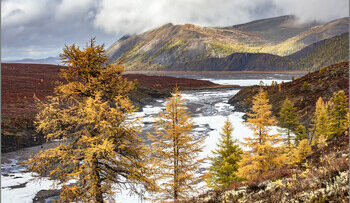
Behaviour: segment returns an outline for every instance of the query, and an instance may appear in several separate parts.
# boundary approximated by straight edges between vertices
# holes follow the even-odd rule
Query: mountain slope
[[[186,24],[187,25],[179,25],[167,24],[161,27],[142,34],[123,38],[119,40],[107,49],[107,53],[110,57],[110,61],[113,62],[124,57],[126,60],[126,65],[132,69],[143,69],[149,67],[159,68],[174,63],[181,63],[192,60],[196,60],[208,57],[223,57],[235,52],[241,51],[246,52],[257,52],[258,46],[267,43],[260,38],[240,31],[220,28],[209,28]]]
[[[235,53],[223,58],[210,58],[204,59],[200,61],[192,61],[182,64],[173,64],[168,66],[165,70],[176,71],[174,70],[181,71],[252,71],[250,70],[259,71],[269,70],[272,71],[286,71],[291,63],[291,60],[285,57],[270,54],[260,53]]]
[[[315,70],[324,66],[326,66],[342,61],[349,61],[349,33],[345,33],[345,34],[321,41],[317,43],[310,45],[302,50],[292,55],[287,57],[295,61],[289,66],[294,69],[305,70]]]
[[[306,47],[307,46],[322,40],[330,38],[335,36],[340,35],[349,31],[349,18],[347,17],[332,21],[323,25],[315,26],[308,30],[295,36],[288,39],[276,45],[264,47],[260,52],[264,52],[284,56],[290,55]]]
[[[284,16],[280,17],[251,22],[246,24],[223,28],[216,28],[202,27],[188,24],[184,25],[179,25],[167,24],[153,30],[138,35],[130,36],[124,36],[107,49],[107,53],[112,63],[125,57],[126,70],[166,70],[176,66],[176,64],[181,64],[204,60],[210,58],[223,58],[235,53],[268,53],[283,56],[296,52],[311,44],[327,38],[348,32],[348,18],[339,19],[323,25],[307,24],[297,24],[293,16]]]
[[[346,33],[339,36],[324,40],[308,46],[301,50],[289,56],[285,57],[263,53],[235,53],[223,58],[205,58],[201,60],[196,60],[183,63],[170,64],[163,70],[176,71],[250,71],[262,71],[266,70],[273,71],[300,70],[313,70],[342,61],[349,61],[349,49],[348,45],[349,41],[349,34]]]
[[[294,16],[289,15],[277,17],[253,21],[248,23],[232,26],[231,29],[236,29],[245,32],[253,33],[267,41],[277,44],[306,31],[319,24],[315,22],[311,23],[301,24],[297,23],[297,19]]]
[[[281,84],[280,88],[277,86],[271,86],[263,87],[267,92],[269,96],[270,104],[272,104],[272,110],[274,115],[278,117],[278,113],[285,98],[288,97],[294,104],[298,112],[298,114],[302,122],[308,127],[310,127],[311,118],[315,109],[315,104],[318,98],[322,96],[325,101],[328,101],[335,91],[344,90],[347,96],[349,95],[349,62],[343,62],[328,66],[321,71],[315,71],[293,81]],[[251,108],[253,96],[259,91],[260,86],[253,86],[249,87],[246,87],[241,90],[229,100],[229,103],[234,106],[237,111],[246,111]],[[308,88],[304,91],[302,87],[305,82]]]

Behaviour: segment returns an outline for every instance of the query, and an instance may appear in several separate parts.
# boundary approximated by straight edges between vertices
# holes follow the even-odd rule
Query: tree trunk
[[[103,194],[101,190],[101,181],[98,169],[98,165],[97,160],[95,157],[92,163],[92,166],[93,186],[95,194],[94,193],[95,198],[95,202],[102,203],[103,203]]]
[[[173,126],[173,142],[174,160],[174,189],[173,187],[174,202],[177,202],[178,198],[178,149],[178,140],[177,133],[175,129],[176,129],[177,121],[177,101],[176,102],[174,108]]]

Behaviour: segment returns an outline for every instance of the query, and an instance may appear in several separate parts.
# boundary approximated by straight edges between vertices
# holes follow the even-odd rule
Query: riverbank
[[[47,96],[53,95],[54,89],[57,81],[66,82],[59,78],[60,69],[67,68],[62,66],[43,64],[3,63],[1,66],[2,75],[1,76],[1,95],[1,109],[2,115],[1,124],[2,130],[1,134],[2,138],[1,152],[8,152],[27,147],[43,144],[45,140],[43,136],[35,131],[35,127],[33,123],[35,116],[38,111],[35,103],[34,96],[45,102]],[[237,88],[240,86],[234,85],[219,85],[210,81],[166,76],[150,76],[139,74],[124,74],[123,76],[129,80],[137,82],[137,88],[129,95],[135,106],[141,108],[153,102],[155,99],[168,97],[173,88],[178,87],[182,90],[198,90],[224,88]]]

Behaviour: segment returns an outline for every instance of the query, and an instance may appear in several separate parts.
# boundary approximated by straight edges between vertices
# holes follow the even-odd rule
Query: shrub
[[[308,88],[308,84],[305,80],[302,87],[302,91],[306,91]]]

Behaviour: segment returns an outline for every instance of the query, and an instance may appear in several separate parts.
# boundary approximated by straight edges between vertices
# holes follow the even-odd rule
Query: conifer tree
[[[106,199],[112,199],[113,192],[112,187],[119,189],[128,189],[132,192],[141,194],[139,188],[154,190],[154,184],[148,177],[150,171],[147,167],[146,162],[148,151],[138,136],[140,123],[136,120],[129,119],[135,110],[128,96],[128,92],[132,90],[133,84],[122,78],[121,74],[123,70],[120,64],[108,65],[103,45],[96,45],[93,38],[90,43],[82,50],[74,45],[65,48],[61,57],[68,65],[67,69],[63,69],[61,76],[67,80],[66,84],[61,84],[55,88],[55,96],[48,97],[46,102],[39,102],[39,112],[36,117],[37,131],[43,133],[47,140],[60,139],[62,143],[58,147],[42,151],[32,157],[27,164],[31,170],[42,175],[48,175],[52,178],[58,178],[63,184],[60,201],[102,202]],[[75,184],[68,184],[74,179]]]
[[[212,162],[212,166],[210,166],[208,170],[209,172],[206,181],[210,187],[217,188],[229,186],[231,184],[236,181],[239,181],[240,179],[236,174],[238,170],[238,163],[241,159],[242,150],[236,142],[238,141],[232,139],[232,133],[233,129],[232,125],[229,120],[229,118],[227,118],[224,125],[222,129],[223,132],[220,134],[221,138],[216,146],[219,148],[212,152],[214,156],[209,158]]]
[[[278,123],[280,127],[281,127],[285,130],[282,130],[286,133],[286,137],[285,141],[287,146],[290,147],[292,143],[292,140],[295,139],[294,134],[293,134],[296,130],[299,125],[301,125],[299,121],[298,120],[298,116],[295,108],[292,102],[287,98],[286,98],[279,113],[280,115],[280,119]]]
[[[332,136],[335,135],[341,135],[344,131],[348,130],[349,124],[349,119],[348,115],[349,111],[349,107],[348,100],[343,90],[340,91],[334,94],[330,101],[330,133]]]
[[[260,176],[265,174],[270,171],[275,170],[281,167],[285,162],[285,156],[282,155],[282,146],[278,146],[282,140],[279,138],[279,134],[270,134],[270,127],[276,125],[277,123],[275,119],[272,115],[271,109],[272,107],[269,103],[268,94],[261,89],[256,96],[254,96],[252,108],[251,109],[252,113],[248,113],[248,125],[253,132],[255,136],[246,138],[244,144],[250,148],[251,150],[243,154],[243,158],[239,164],[239,168],[238,175],[248,180],[252,180],[257,178]]]
[[[156,122],[156,135],[149,134],[149,137],[152,142],[152,149],[154,158],[154,167],[157,171],[155,177],[158,181],[158,193],[155,198],[157,200],[170,200],[175,202],[186,199],[189,195],[191,191],[195,190],[195,184],[199,179],[199,177],[195,175],[204,159],[197,158],[202,149],[203,138],[199,138],[190,134],[193,124],[184,104],[185,100],[182,99],[181,92],[175,89],[171,97],[167,99],[165,109],[159,116]]]
[[[294,132],[296,137],[295,138],[295,145],[298,145],[300,141],[307,138],[306,130],[305,126],[304,126],[301,124],[297,126]]]
[[[322,136],[326,138],[328,138],[330,130],[329,129],[329,119],[328,115],[327,106],[324,102],[321,96],[316,103],[316,108],[314,116],[312,120],[313,124],[312,132],[313,132],[312,140],[312,144],[317,144],[320,136]]]

